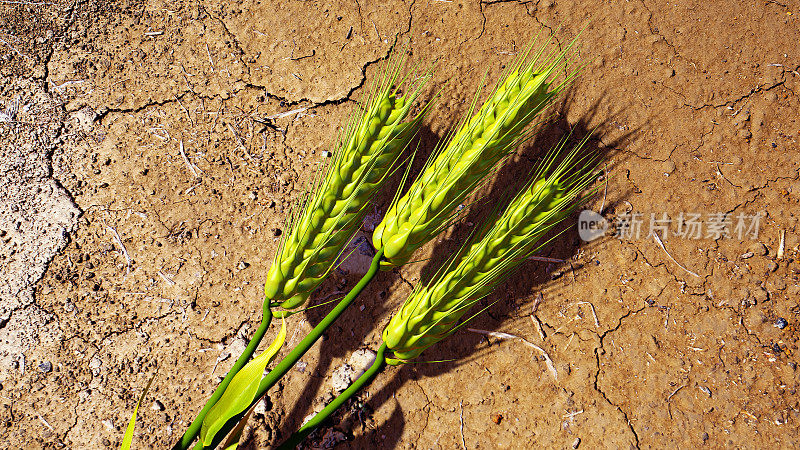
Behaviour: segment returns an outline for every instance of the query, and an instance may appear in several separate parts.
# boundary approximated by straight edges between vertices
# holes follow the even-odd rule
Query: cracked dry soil
[[[546,148],[571,128],[578,136],[596,128],[594,145],[607,154],[607,184],[588,206],[611,220],[630,210],[646,213],[716,212],[762,214],[757,239],[666,239],[669,255],[652,239],[580,241],[574,227],[542,255],[564,263],[530,262],[493,296],[501,301],[470,326],[514,334],[542,347],[555,363],[559,378],[552,378],[539,352],[521,344],[462,331],[425,354],[425,359],[457,361],[390,368],[308,445],[325,446],[344,434],[343,448],[457,448],[798,447],[798,335],[800,331],[798,229],[800,6],[795,2],[736,2],[426,0],[377,2],[295,1],[56,1],[52,2],[0,1],[0,143],[3,193],[0,208],[0,441],[5,448],[117,448],[139,392],[158,368],[158,375],[140,415],[134,442],[138,448],[166,448],[180,435],[240,350],[259,319],[261,287],[288,210],[324,159],[338,128],[392,48],[407,45],[412,63],[439,63],[431,90],[449,83],[420,137],[424,153],[456,122],[486,72],[490,80],[538,32],[563,48],[583,30],[572,58],[586,65],[549,122],[480,195],[495,199],[521,178]],[[389,314],[434,266],[431,262],[380,275],[352,309],[269,396],[247,427],[245,448],[264,448],[278,443],[330,394],[327,377],[358,348],[376,348]],[[480,202],[447,235],[425,248],[422,256],[451,253],[486,211]],[[312,310],[291,319],[290,345],[320,319],[324,311]],[[359,274],[339,272],[314,298],[321,299],[356,282]],[[392,197],[387,194],[375,203],[378,216]]]

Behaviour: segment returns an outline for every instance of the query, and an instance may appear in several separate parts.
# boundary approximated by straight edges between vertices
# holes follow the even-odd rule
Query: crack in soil
[[[640,448],[640,442],[638,434],[634,428],[632,423],[627,413],[622,408],[611,401],[600,387],[598,383],[600,373],[602,371],[600,359],[600,352],[603,351],[604,340],[607,335],[619,329],[622,325],[625,318],[638,313],[645,309],[645,307],[635,310],[630,310],[620,317],[619,317],[617,325],[613,328],[606,331],[600,336],[600,341],[599,346],[595,348],[595,356],[597,367],[593,382],[593,387],[609,404],[617,409],[624,417],[629,429],[633,435],[636,448]]]

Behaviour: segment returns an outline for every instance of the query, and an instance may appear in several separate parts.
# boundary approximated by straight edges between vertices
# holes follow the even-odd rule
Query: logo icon
[[[585,242],[589,242],[604,236],[609,226],[608,222],[597,212],[590,210],[582,210],[578,219],[578,230],[580,238]]]

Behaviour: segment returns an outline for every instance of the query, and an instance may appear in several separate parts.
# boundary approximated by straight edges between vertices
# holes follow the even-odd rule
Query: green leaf
[[[200,441],[204,447],[212,444],[216,435],[228,420],[246,410],[256,395],[265,368],[275,357],[285,341],[286,333],[285,319],[282,319],[281,329],[277,337],[265,351],[246,365],[236,374],[219,400],[205,417],[201,428]]]
[[[153,374],[139,398],[132,415],[125,433],[123,439],[120,450],[130,450],[132,443],[133,435],[137,417],[138,409],[146,395],[152,383],[155,378],[156,374]]]

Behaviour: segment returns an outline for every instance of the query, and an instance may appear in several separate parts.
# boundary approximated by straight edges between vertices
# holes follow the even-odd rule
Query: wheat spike
[[[407,263],[413,252],[441,231],[452,219],[454,209],[478,186],[483,183],[492,170],[522,142],[530,136],[526,128],[568,83],[574,74],[556,86],[553,80],[555,71],[569,49],[546,56],[542,64],[538,63],[544,52],[544,45],[539,49],[531,60],[527,62],[531,47],[510,65],[505,76],[478,112],[460,126],[450,139],[431,156],[422,173],[403,196],[395,199],[383,219],[373,232],[373,243],[376,248],[384,247],[385,257],[384,269]],[[475,110],[474,100],[467,116]]]
[[[414,89],[400,97],[396,95],[403,82],[393,88],[403,61],[389,61],[381,83],[375,85],[362,110],[354,113],[339,142],[327,171],[315,182],[299,216],[291,219],[291,230],[282,241],[281,248],[268,272],[265,288],[266,299],[274,306],[292,309],[302,305],[314,289],[319,285],[335,264],[342,251],[362,222],[366,205],[395,167],[400,155],[415,132],[428,109],[427,105],[410,121],[403,123],[420,93],[427,77]]]
[[[383,333],[383,340],[399,360],[413,359],[428,347],[449,335],[457,328],[456,324],[467,310],[505,279],[527,256],[538,248],[542,237],[585,199],[578,196],[594,178],[595,158],[589,156],[578,158],[578,152],[587,140],[583,139],[553,170],[554,161],[565,145],[564,141],[550,153],[531,181],[512,201],[503,214],[482,236],[481,240],[468,245],[441,270],[427,286],[415,289],[396,315],[390,321]]]

